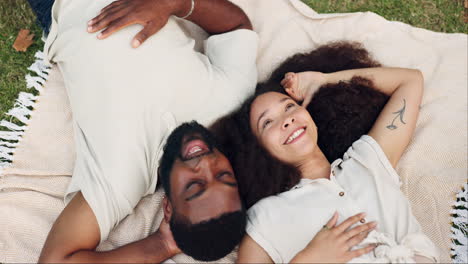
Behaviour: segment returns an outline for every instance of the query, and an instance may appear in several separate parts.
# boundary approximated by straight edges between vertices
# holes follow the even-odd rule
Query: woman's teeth
[[[302,128],[296,131],[290,136],[286,142],[286,144],[289,144],[291,142],[304,132],[305,130],[306,129]]]

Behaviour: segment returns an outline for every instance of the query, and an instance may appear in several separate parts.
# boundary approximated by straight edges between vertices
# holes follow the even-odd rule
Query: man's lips
[[[301,137],[305,134],[306,129],[305,125],[304,127],[301,127],[293,131],[288,137],[283,144],[285,145],[294,143],[295,142]]]
[[[182,151],[182,155],[183,159],[188,160],[197,157],[206,153],[210,151],[210,149],[204,141],[199,139],[194,139],[187,142],[186,142],[184,146]]]

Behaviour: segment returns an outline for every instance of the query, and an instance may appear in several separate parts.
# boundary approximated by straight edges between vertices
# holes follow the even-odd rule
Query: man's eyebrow
[[[257,122],[257,131],[259,131],[259,125],[260,121],[263,117],[268,111],[268,109],[263,112],[262,113],[258,119]],[[285,101],[291,99],[289,100],[293,100],[289,97],[284,97],[278,101],[280,102],[278,103],[281,103]]]
[[[238,186],[237,183],[224,182],[222,183],[231,187],[236,188]]]
[[[185,201],[190,201],[202,195],[205,191],[205,189],[203,189],[190,196],[186,198],[185,197]]]
[[[236,182],[233,183],[233,182],[226,181],[221,178],[224,175],[228,175],[232,177],[234,177],[234,174],[233,173],[228,171],[224,171],[224,172],[219,173],[216,178],[224,184],[229,186],[232,187],[237,188],[237,186],[238,186]]]

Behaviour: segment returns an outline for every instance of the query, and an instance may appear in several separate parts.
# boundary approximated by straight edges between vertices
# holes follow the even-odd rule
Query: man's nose
[[[287,128],[288,127],[292,124],[294,123],[295,119],[294,117],[287,117],[284,122],[283,124],[283,128]]]
[[[217,161],[216,155],[206,155],[205,157],[204,155],[198,164],[197,168],[196,168],[199,172],[201,174],[205,177],[207,181],[211,181],[216,176],[212,173],[213,169],[212,168],[215,164],[216,166],[216,159]]]

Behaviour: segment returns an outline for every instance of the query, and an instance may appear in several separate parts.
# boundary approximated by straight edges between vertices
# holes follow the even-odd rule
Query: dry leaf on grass
[[[19,32],[17,37],[13,45],[13,47],[16,51],[20,51],[25,52],[29,46],[33,43],[33,39],[34,35],[33,33],[30,33],[30,31],[26,29],[21,29]]]

